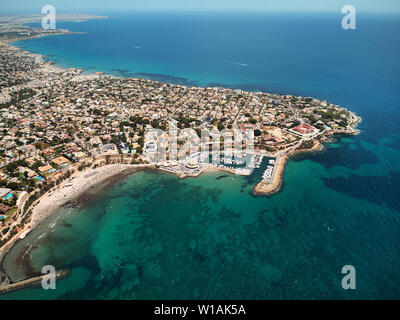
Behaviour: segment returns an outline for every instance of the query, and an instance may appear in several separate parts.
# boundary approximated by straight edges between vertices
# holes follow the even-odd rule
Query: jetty
[[[37,276],[13,283],[11,283],[0,286],[0,295],[3,294],[8,293],[25,288],[34,286],[39,285],[40,285],[43,279],[49,275],[45,274],[43,275]],[[56,279],[62,278],[68,276],[70,272],[66,269],[62,269],[64,270],[57,271],[56,274]]]

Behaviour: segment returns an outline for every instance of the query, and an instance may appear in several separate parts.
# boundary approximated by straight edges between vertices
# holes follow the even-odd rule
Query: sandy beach
[[[83,171],[77,171],[67,180],[63,181],[60,185],[53,188],[47,192],[32,204],[32,214],[30,222],[21,230],[5,245],[0,249],[0,263],[6,254],[18,240],[25,238],[34,228],[53,213],[59,208],[82,195],[91,188],[106,182],[116,175],[124,173],[131,174],[140,170],[148,168],[168,172],[164,170],[155,168],[154,166],[146,164],[139,165],[125,164],[109,164],[93,169],[90,168]],[[188,177],[196,177],[204,173],[222,171],[234,174],[235,172],[231,170],[209,165],[195,176],[175,173],[181,179]]]
[[[117,174],[126,172],[127,169],[131,173],[147,167],[146,165],[135,165],[111,164],[93,169],[89,169],[85,171],[76,172],[67,180],[47,192],[32,204],[32,216],[30,222],[21,230],[5,245],[0,249],[0,264],[5,254],[12,248],[12,247],[17,240],[22,239],[46,218],[66,203],[78,197],[86,192],[90,188],[105,182]]]
[[[120,174],[129,175],[144,169],[151,169],[177,175],[181,179],[188,177],[197,177],[204,173],[209,173],[221,171],[235,174],[234,170],[208,165],[196,175],[186,175],[180,172],[174,173],[163,170],[152,165],[146,164],[135,165],[131,164],[109,164],[94,169],[90,168],[82,171],[75,171],[69,179],[65,180],[59,185],[51,189],[32,204],[32,215],[30,221],[5,245],[0,249],[0,265],[1,267],[4,258],[7,254],[17,242],[25,237],[48,217],[55,212],[61,207],[77,199],[94,187],[101,186],[107,183]],[[16,284],[14,289],[13,285],[7,277],[6,273],[0,268],[0,290],[5,292],[24,287],[24,282]]]
[[[53,212],[67,202],[72,200],[87,191],[91,187],[106,181],[113,176],[126,170],[134,168],[139,169],[141,168],[137,166],[118,164],[111,164],[83,172],[79,172],[75,175],[71,176],[69,180],[64,182],[60,185],[51,190],[38,199],[32,211],[32,218],[31,223],[33,228]]]

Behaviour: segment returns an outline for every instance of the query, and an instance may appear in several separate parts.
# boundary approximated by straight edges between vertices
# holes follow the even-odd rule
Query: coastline
[[[49,217],[59,209],[71,202],[78,199],[90,189],[100,186],[104,183],[120,174],[130,175],[141,171],[147,169],[163,172],[175,175],[180,179],[184,179],[190,177],[194,178],[206,173],[222,171],[235,174],[234,171],[209,165],[205,168],[195,175],[187,175],[178,172],[174,173],[154,166],[150,164],[127,164],[118,163],[114,164],[108,164],[95,168],[90,167],[81,171],[77,171],[70,167],[74,172],[69,179],[65,180],[59,185],[52,188],[45,193],[32,204],[32,215],[29,222],[7,243],[0,249],[0,280],[2,275],[6,280],[0,281],[0,292],[8,292],[9,286],[16,284],[9,281],[7,274],[3,268],[3,260],[17,242],[23,239],[47,218]],[[92,164],[101,163],[101,160]],[[27,286],[24,284],[21,288]]]
[[[148,168],[154,169],[148,165],[109,164],[94,169],[90,168],[81,171],[77,171],[67,180],[49,190],[32,204],[32,215],[29,222],[7,243],[0,249],[0,294],[19,289],[27,286],[26,282],[31,283],[30,278],[25,279],[22,286],[17,285],[15,289],[12,287],[22,281],[12,283],[3,267],[3,262],[6,256],[17,242],[23,239],[47,218],[54,214],[57,210],[71,202],[78,199],[84,195],[88,190],[106,183],[111,179],[121,174],[129,175]],[[32,285],[37,282],[32,281]]]
[[[68,180],[72,185],[68,187],[64,187],[68,182],[66,181],[44,193],[43,195],[32,204],[32,215],[29,222],[7,243],[0,249],[0,267],[5,256],[11,249],[16,242],[24,238],[37,226],[44,220],[65,204],[79,197],[91,188],[104,182],[108,179],[129,169],[132,173],[140,170],[146,167],[146,165],[133,165],[111,164],[92,169],[74,172]]]
[[[285,170],[286,163],[289,157],[286,155],[284,155],[276,159],[275,170],[273,178],[271,182],[267,183],[262,181],[257,184],[253,189],[253,195],[258,196],[266,196],[271,195],[278,192],[281,188],[283,183],[284,168]]]
[[[218,167],[210,164],[205,168],[195,175],[189,175],[179,172],[174,173],[154,166],[150,164],[119,164],[109,164],[94,168],[87,168],[81,171],[75,171],[67,181],[63,181],[60,185],[54,187],[45,193],[32,204],[32,215],[29,223],[21,230],[6,244],[0,250],[0,275],[7,276],[2,267],[3,260],[7,254],[12,248],[16,242],[23,239],[37,226],[61,207],[83,195],[88,190],[103,183],[121,173],[130,175],[145,169],[149,169],[163,172],[175,175],[180,179],[184,179],[190,177],[195,178],[203,174],[217,172],[224,172],[236,175],[235,170]],[[278,193],[281,189],[283,185],[283,178],[286,165],[291,156],[316,152],[324,150],[323,142],[316,140],[312,148],[299,150],[295,149],[283,154],[277,155],[274,175],[272,181],[268,183],[261,181],[253,187],[253,195],[258,196],[269,196]],[[67,184],[73,184],[70,186],[64,186]],[[0,282],[0,289],[2,285]]]
[[[18,51],[28,55],[41,58],[43,62],[41,66],[37,69],[50,74],[51,72],[58,73],[63,73],[73,70],[71,69],[78,71],[79,74],[76,75],[73,80],[76,81],[82,81],[96,79],[103,75],[112,78],[118,78],[113,74],[106,74],[102,72],[85,71],[85,74],[81,73],[82,69],[68,68],[60,66],[49,60],[46,60],[47,56],[42,54],[31,52],[17,46],[13,43],[17,42],[30,39],[36,39],[40,37],[49,36],[63,35],[68,34],[82,34],[85,32],[67,32],[69,33],[64,33],[45,35],[40,35],[28,37],[21,39],[16,39],[0,40],[0,45],[8,46],[12,50]]]
[[[314,144],[311,148],[305,149],[299,149],[295,148],[286,153],[281,156],[277,155],[274,175],[272,181],[268,183],[262,181],[257,184],[253,189],[253,195],[258,196],[269,196],[274,194],[280,191],[282,187],[283,183],[283,178],[284,172],[287,162],[290,158],[290,157],[302,154],[306,155],[307,154],[324,151],[325,149],[324,143],[329,143],[328,137],[331,137],[337,135],[342,135],[346,136],[351,135],[358,135],[360,132],[360,130],[354,128],[361,122],[361,117],[354,114],[355,119],[354,126],[351,131],[337,131],[333,130],[326,135],[324,135],[319,139],[313,140]]]
[[[109,78],[124,78],[112,73],[108,73],[101,71],[90,71],[72,67],[70,68],[58,65],[53,61],[47,59],[48,57],[44,54],[37,53],[31,52],[20,47],[15,44],[17,42],[32,39],[37,39],[42,37],[51,36],[58,36],[78,34],[86,34],[86,32],[81,32],[73,31],[75,32],[69,31],[57,32],[59,33],[42,34],[13,39],[0,40],[0,45],[4,45],[9,47],[12,50],[18,51],[25,54],[41,58],[43,62],[41,66],[38,68],[45,72],[49,72],[64,73],[72,70],[76,70],[79,74],[72,81],[81,81],[97,79],[101,76],[106,76]]]
[[[17,241],[24,238],[38,225],[62,206],[83,194],[86,191],[94,186],[99,184],[112,177],[127,170],[131,173],[137,172],[145,168],[150,168],[159,171],[171,173],[171,172],[157,168],[151,165],[110,164],[93,169],[89,168],[80,172],[76,172],[70,177],[69,181],[73,185],[65,188],[66,181],[48,191],[32,204],[32,215],[29,223],[21,230],[6,244],[0,250],[0,277],[2,263],[6,255]],[[353,129],[353,132],[344,132],[333,130],[322,137],[322,142],[316,140],[313,147],[309,149],[296,150],[295,148],[286,153],[279,153],[276,160],[275,170],[273,178],[270,183],[260,182],[253,188],[253,194],[257,196],[266,196],[274,194],[280,191],[282,187],[285,167],[290,156],[301,153],[308,153],[321,150],[328,136],[336,134],[344,134],[349,135],[358,134],[359,130]],[[44,62],[40,68],[43,72],[67,72],[68,69],[57,66],[45,59],[45,55],[28,52],[27,54],[43,57]],[[187,177],[197,177],[204,173],[222,171],[235,174],[235,171],[227,168],[220,168],[210,165],[194,176],[181,173],[176,173],[181,180]],[[26,51],[11,44],[14,42],[50,35],[79,34],[80,32],[62,32],[58,33],[40,35],[19,39],[12,39],[0,42],[24,53]],[[100,73],[92,72],[88,72],[89,74],[75,76],[77,81],[84,80],[91,77],[98,77]],[[361,121],[360,117],[354,115],[356,120],[354,127]],[[116,75],[106,75],[112,77]]]
[[[290,155],[313,152],[321,149],[324,146],[318,141],[311,149],[303,150],[292,150],[284,156],[279,157],[279,152],[275,154],[280,158],[277,158],[276,171],[271,183],[260,182],[253,188],[253,195],[270,195],[279,191],[282,185],[283,175],[287,160],[290,158]],[[49,202],[49,199],[44,197],[49,193],[47,192],[34,204],[32,217],[26,228],[19,232],[6,244],[0,250],[0,266],[6,252],[10,250],[13,245],[21,236],[24,237],[38,224],[51,213],[44,214],[37,211],[44,211],[46,206]],[[12,44],[14,42],[30,39],[34,39],[42,36],[53,35],[76,34],[82,32],[67,32],[37,35],[20,39],[13,39],[1,40],[0,44],[8,46],[13,50],[16,50],[26,54],[41,57],[44,62],[39,68],[43,72],[55,72],[57,73],[66,72],[70,69],[54,65],[51,61],[45,60],[46,56],[44,55],[30,52]],[[202,170],[194,176],[181,173],[177,173],[180,179],[191,177],[197,177],[203,173],[221,171],[236,174],[235,170],[231,170],[227,168],[221,168],[210,165],[206,169]],[[87,79],[99,77],[103,73],[95,72],[88,72],[88,74],[79,74],[73,79],[76,81],[83,81]],[[325,135],[327,136],[337,134],[353,135],[359,132],[357,129],[352,129],[352,132],[340,132],[333,130]],[[50,211],[54,211],[61,206],[58,202],[64,202],[57,198],[57,204],[50,205],[54,200],[54,195],[49,205]],[[362,119],[358,116],[353,114],[355,121],[354,128]],[[171,173],[170,171],[152,166],[152,168],[161,171]],[[110,77],[117,77],[114,75],[106,75]],[[103,178],[112,176],[114,174],[110,174]],[[82,192],[76,190],[76,194]],[[322,140],[327,138],[324,135]],[[55,191],[52,188],[49,192]],[[127,165],[129,168],[133,165]],[[43,203],[40,199],[44,199]],[[37,204],[40,200],[41,203]],[[65,194],[63,197],[67,197]]]

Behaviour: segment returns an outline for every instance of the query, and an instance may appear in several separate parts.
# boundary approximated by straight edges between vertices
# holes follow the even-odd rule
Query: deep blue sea
[[[398,243],[400,231],[400,15],[357,14],[357,30],[342,30],[340,14],[257,13],[118,13],[105,20],[96,20],[80,23],[58,23],[58,27],[86,33],[27,40],[16,43],[21,48],[45,55],[59,66],[82,68],[87,72],[102,71],[125,77],[140,77],[181,84],[201,86],[220,86],[320,98],[350,109],[361,116],[360,136],[338,137],[337,141],[327,144],[324,152],[290,159],[285,171],[283,189],[278,194],[268,197],[253,197],[250,190],[258,181],[258,175],[247,178],[215,173],[184,181],[164,173],[140,172],[118,181],[93,195],[84,205],[60,210],[18,244],[7,257],[3,265],[18,281],[27,272],[38,272],[44,263],[73,270],[68,278],[59,281],[57,290],[27,289],[0,298],[81,299],[199,299],[313,299],[400,298],[400,252]],[[345,291],[341,286],[343,265],[353,265],[357,272],[357,289]],[[29,262],[19,262],[25,252]]]

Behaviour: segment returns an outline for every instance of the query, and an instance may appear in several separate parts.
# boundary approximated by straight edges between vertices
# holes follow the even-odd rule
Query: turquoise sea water
[[[71,299],[148,299],[199,298],[203,299],[356,298],[400,298],[400,253],[397,246],[400,229],[400,148],[399,73],[400,69],[399,16],[358,15],[358,30],[346,31],[340,28],[340,15],[301,14],[177,14],[144,13],[117,15],[108,20],[75,24],[65,23],[57,26],[88,33],[23,41],[16,44],[28,50],[44,54],[61,66],[83,68],[88,71],[104,71],[125,76],[141,76],[163,81],[195,85],[216,84],[247,89],[318,97],[346,107],[362,116],[361,135],[342,138],[328,145],[324,152],[295,158],[287,163],[282,191],[270,197],[253,197],[250,190],[258,182],[259,172],[249,178],[217,173],[204,175],[198,178],[181,180],[172,175],[152,171],[140,172],[113,183],[76,207],[63,208],[16,245],[2,265],[17,281],[27,273],[39,272],[43,264],[72,269],[71,275],[57,283],[57,290],[49,292],[39,289],[25,289],[0,298]],[[342,267],[349,264],[357,269],[357,290],[347,292],[341,288]]]

